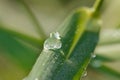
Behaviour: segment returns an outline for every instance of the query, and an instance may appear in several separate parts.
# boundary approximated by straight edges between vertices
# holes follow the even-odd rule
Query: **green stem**
[[[39,23],[39,22],[34,14],[28,5],[24,0],[19,0],[19,2],[23,5],[27,12],[29,16],[29,17],[32,21],[36,28],[36,30],[40,36],[44,39],[46,38],[46,37],[45,33],[43,29]]]
[[[96,0],[96,1],[93,7],[94,7],[95,11],[95,12],[99,11],[104,0]]]

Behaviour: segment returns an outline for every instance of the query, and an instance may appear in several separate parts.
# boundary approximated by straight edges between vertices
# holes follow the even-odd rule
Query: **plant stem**
[[[36,30],[40,36],[44,39],[46,38],[45,32],[44,31],[36,17],[28,5],[24,0],[18,0],[24,7],[26,10],[29,16],[29,17],[35,26],[36,28]]]
[[[96,1],[93,7],[94,7],[95,11],[95,12],[99,11],[104,0],[96,0]]]

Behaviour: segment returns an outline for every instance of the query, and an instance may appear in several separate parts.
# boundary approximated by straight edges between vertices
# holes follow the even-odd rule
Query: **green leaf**
[[[60,70],[58,74],[56,75],[55,80],[78,80],[85,74],[83,74],[87,66],[88,65],[91,58],[92,52],[93,52],[95,47],[98,40],[99,26],[97,22],[98,20],[92,17],[93,16],[88,17],[90,16],[87,16],[88,20],[87,22],[87,18],[85,22],[86,23],[81,22],[83,23],[79,23],[79,24],[84,24],[82,25],[79,27],[82,28],[86,28],[82,30],[85,32],[81,33],[79,32],[83,32],[82,31],[78,32],[81,34],[73,35],[75,36],[73,42],[72,42],[73,44],[71,45],[70,52],[68,52],[67,58]],[[78,37],[76,39],[76,36],[80,36]],[[84,21],[84,20],[80,18],[83,21]],[[60,77],[59,78],[59,79],[56,78]]]
[[[81,8],[72,13],[65,21],[62,25],[60,30],[59,28],[58,32],[60,33],[61,39],[58,41],[57,41],[50,36],[51,37],[47,39],[44,44],[44,48],[39,57],[28,77],[25,78],[25,80],[78,80],[82,77],[85,70],[90,61],[91,57],[92,54],[98,41],[99,35],[100,21],[98,17],[99,16],[94,15],[94,11],[92,9],[86,8]],[[62,44],[62,46],[59,50],[60,42],[58,46],[58,43],[60,40]],[[58,37],[59,36],[54,33],[51,34],[54,35]]]
[[[8,34],[12,36],[13,37],[18,38],[23,41],[28,43],[36,47],[41,47],[43,43],[43,40],[42,39],[38,39],[31,36],[26,35],[20,32],[15,31],[10,29],[5,28],[6,26],[2,24],[0,24],[1,27],[0,28],[1,31],[3,31]],[[10,26],[9,25],[9,27],[10,27]]]
[[[12,59],[10,60],[14,62],[12,63],[17,63],[18,64],[24,69],[28,71],[29,70],[30,70],[36,59],[38,55],[34,50],[24,45],[19,41],[15,38],[17,37],[14,37],[8,33],[4,30],[0,28],[0,50],[1,50],[3,54],[1,55],[4,55],[10,59]]]

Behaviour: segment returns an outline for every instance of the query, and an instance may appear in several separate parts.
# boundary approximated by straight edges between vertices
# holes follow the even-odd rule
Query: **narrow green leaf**
[[[81,30],[82,27],[83,29],[82,31],[77,32],[81,34],[77,34],[73,36],[75,36],[69,51],[67,55],[67,57],[65,61],[63,66],[61,68],[59,72],[55,77],[54,79],[57,80],[78,80],[84,75],[83,73],[85,72],[87,65],[88,65],[91,58],[92,52],[93,52],[98,40],[99,30],[100,25],[99,24],[99,20],[92,15],[88,16],[87,17],[87,18],[85,22],[85,24],[84,22],[78,24],[84,24],[79,27],[80,31]],[[83,22],[84,21],[84,20],[80,18]],[[70,34],[68,33],[67,33],[68,35]],[[75,37],[78,36],[80,37]],[[92,11],[91,12],[92,14]]]
[[[43,43],[43,40],[35,38],[31,36],[29,36],[20,32],[15,31],[10,29],[5,28],[4,29],[5,25],[0,24],[0,30],[5,32],[6,33],[7,33],[12,36],[19,39],[31,44],[32,45],[36,46],[37,47],[41,47]]]
[[[98,12],[97,13],[99,12],[104,1],[105,0],[96,0],[94,6],[96,12],[94,13]]]
[[[51,37],[47,39],[44,44],[44,48],[39,57],[37,61],[29,75],[24,79],[27,80],[79,80],[79,78],[81,78],[86,68],[90,61],[92,53],[93,52],[98,41],[100,24],[99,25],[100,21],[98,17],[98,16],[93,15],[94,11],[92,9],[86,8],[81,8],[83,9],[79,9],[72,13],[73,14],[69,16],[62,25],[60,30],[57,31],[60,33],[61,40],[58,35],[57,33],[53,33],[49,36]],[[61,43],[63,45],[60,47]]]
[[[76,11],[70,16],[68,18],[64,23],[62,26],[62,29],[59,31],[61,35],[60,35],[62,39],[58,38],[60,36],[56,33],[53,33],[49,36],[51,37],[47,39],[44,44],[44,48],[41,54],[31,72],[28,77],[25,78],[25,80],[34,80],[32,79],[39,80],[77,80],[82,77],[83,74],[91,58],[92,52],[93,52],[98,40],[99,30],[100,24],[99,24],[100,22],[98,18],[98,14],[96,17],[96,13],[94,16],[94,10],[85,8],[83,8]]]
[[[15,39],[16,38],[12,36],[8,33],[2,29],[0,29],[0,51],[3,51],[4,52],[3,56],[4,55],[10,58],[13,62],[18,64],[24,69],[28,71],[30,68],[31,70],[31,68],[35,61],[38,55],[37,53],[36,55],[36,53],[33,49],[29,48],[21,43]]]

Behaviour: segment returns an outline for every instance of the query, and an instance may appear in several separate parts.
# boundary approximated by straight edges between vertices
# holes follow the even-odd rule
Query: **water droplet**
[[[47,56],[48,59],[50,56]]]
[[[22,79],[25,80],[25,79],[26,78]]]
[[[65,55],[63,51],[62,50],[60,51],[63,56]]]
[[[57,57],[55,57],[55,60],[57,60]]]
[[[41,65],[44,66],[46,64],[44,63]]]
[[[53,49],[60,49],[62,46],[62,44],[60,40],[61,39],[59,33],[57,32],[52,33],[50,34],[50,38],[47,39],[44,43],[44,49],[48,49],[46,50]]]
[[[97,68],[101,66],[102,64],[103,63],[99,60],[96,60],[91,63],[93,67]]]
[[[68,60],[66,61],[70,64],[74,63],[70,60]]]
[[[38,80],[38,78],[35,78],[35,80]]]
[[[87,76],[87,71],[84,71],[82,76],[83,78]]]
[[[86,71],[86,67],[82,69],[84,70],[85,71]]]
[[[54,38],[58,39],[62,39],[60,38],[60,34],[57,32],[53,32],[55,33],[50,33],[50,38],[54,37]]]
[[[53,60],[52,62],[54,65],[55,61],[55,60]]]
[[[49,67],[45,69],[48,71],[50,71]]]
[[[26,77],[22,80],[26,80],[28,78]]]
[[[96,56],[97,55],[93,53],[92,56],[92,58],[95,58]]]

